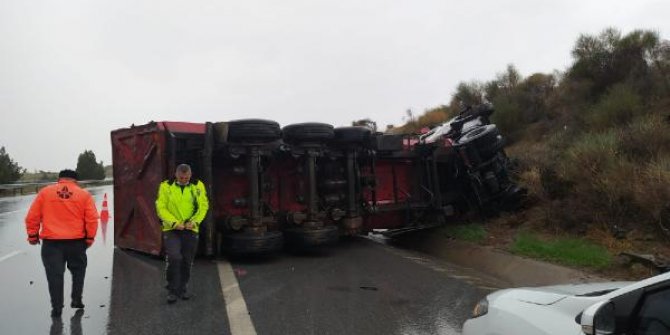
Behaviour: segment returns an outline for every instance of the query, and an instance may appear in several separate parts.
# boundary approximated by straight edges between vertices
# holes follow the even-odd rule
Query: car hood
[[[501,291],[499,295],[500,298],[517,300],[523,302],[540,305],[550,305],[570,296],[598,296],[625,286],[632,282],[606,282],[604,283],[574,284],[527,288],[520,288]]]

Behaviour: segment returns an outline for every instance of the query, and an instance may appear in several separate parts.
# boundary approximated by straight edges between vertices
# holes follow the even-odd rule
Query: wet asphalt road
[[[473,306],[490,288],[491,283],[481,280],[464,271],[412,253],[382,245],[365,239],[353,239],[326,253],[307,255],[286,255],[271,261],[234,263],[238,270],[238,279],[258,334],[459,334],[462,324],[469,315]]]
[[[269,258],[235,259],[230,262],[245,302],[251,322],[257,334],[459,334],[462,325],[476,302],[498,285],[495,280],[483,278],[475,273],[413,252],[396,248],[364,238],[353,238],[329,250],[307,254],[282,253]],[[100,228],[95,244],[88,251],[89,262],[84,293],[85,311],[78,313],[66,306],[62,319],[54,322],[49,316],[49,302],[45,276],[39,255],[39,248],[27,245],[23,219],[34,195],[0,199],[0,334],[231,334],[227,310],[233,302],[224,300],[218,268],[229,261],[200,259],[194,265],[191,289],[196,297],[167,306],[163,286],[163,263],[160,259],[113,248],[113,222],[109,223],[104,238]],[[103,194],[107,193],[112,206],[112,186],[90,189],[100,210]],[[66,305],[69,300],[69,288],[66,284]],[[224,286],[235,286],[235,283],[223,282]],[[66,270],[66,282],[71,280]]]
[[[24,219],[35,194],[16,197],[0,198],[0,334],[106,334],[105,328],[108,320],[111,284],[112,280],[113,238],[113,224],[110,220],[107,226],[99,228],[95,243],[87,252],[88,264],[84,290],[84,301],[86,308],[83,314],[75,314],[75,310],[66,307],[63,311],[62,322],[53,322],[49,316],[50,308],[46,278],[40,256],[40,246],[32,246],[27,243]],[[112,186],[89,188],[96,201],[96,206],[100,209],[104,193],[108,193],[110,206],[112,206]],[[69,301],[71,277],[66,270],[65,281],[65,301],[68,306]]]

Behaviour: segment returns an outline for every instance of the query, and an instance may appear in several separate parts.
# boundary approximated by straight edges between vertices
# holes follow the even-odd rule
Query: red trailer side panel
[[[155,202],[158,186],[166,174],[166,143],[165,132],[161,130],[157,122],[145,125],[113,131],[111,135],[112,145],[114,187],[115,245],[156,255],[160,254],[162,243],[160,225],[158,218],[155,213]]]
[[[368,190],[363,194],[365,200],[369,206],[376,206],[378,211],[372,215],[368,215],[364,216],[364,231],[368,231],[374,229],[389,229],[400,228],[407,224],[407,214],[406,209],[409,205],[410,198],[413,192],[412,178],[413,168],[412,161],[407,159],[391,159],[387,160],[381,159],[376,162],[375,168],[376,170],[375,178],[374,197],[372,191]]]
[[[201,123],[179,122],[161,122],[157,124],[159,125],[159,129],[163,130],[167,130],[174,133],[202,134],[206,133],[205,132],[205,124]]]

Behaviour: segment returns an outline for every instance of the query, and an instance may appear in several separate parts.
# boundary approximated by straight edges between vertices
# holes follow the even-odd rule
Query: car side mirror
[[[602,301],[589,307],[582,312],[580,322],[583,334],[592,335],[605,335],[614,334],[616,325],[615,320],[615,311],[614,304],[610,301]]]

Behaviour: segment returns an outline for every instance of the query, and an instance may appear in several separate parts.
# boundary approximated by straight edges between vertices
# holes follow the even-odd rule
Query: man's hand
[[[40,244],[40,242],[39,237],[35,236],[36,237],[28,237],[28,239],[27,239],[30,245],[35,245]]]
[[[184,230],[185,227],[184,224],[180,224],[182,223],[175,225],[175,228],[173,229],[180,230]]]
[[[189,230],[193,230],[194,228],[194,223],[190,221],[189,221],[185,223],[185,229]]]

